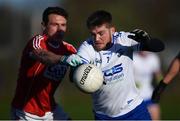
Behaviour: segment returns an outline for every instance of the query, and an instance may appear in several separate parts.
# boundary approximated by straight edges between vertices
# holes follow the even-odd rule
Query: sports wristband
[[[158,103],[159,102],[161,93],[164,91],[167,85],[167,84],[162,81],[164,80],[161,80],[161,81],[158,86],[157,86],[153,92],[152,96],[152,100],[154,103]]]
[[[157,87],[157,93],[160,93],[161,94],[164,90],[166,88],[167,84],[163,82],[163,81],[162,79]]]

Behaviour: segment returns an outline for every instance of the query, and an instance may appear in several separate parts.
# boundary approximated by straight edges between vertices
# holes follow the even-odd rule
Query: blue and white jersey
[[[142,101],[138,92],[134,81],[133,70],[133,59],[132,61],[133,51],[139,50],[139,43],[127,37],[130,33],[122,32],[115,32],[112,38],[113,46],[107,50],[98,51],[98,53],[93,47],[93,42],[92,38],[90,38],[83,42],[79,49],[77,54],[80,55],[85,63],[90,63],[95,65],[99,67],[102,71],[104,75],[104,83],[105,83],[99,90],[92,94],[93,100],[93,107],[95,112],[99,114],[103,114],[112,117],[120,116],[127,113],[132,110],[139,105]]]

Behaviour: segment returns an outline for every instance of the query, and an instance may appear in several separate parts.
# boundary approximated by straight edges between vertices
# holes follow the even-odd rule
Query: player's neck
[[[60,42],[58,41],[49,41],[48,43],[51,47],[56,48],[58,48],[60,46]]]
[[[109,42],[111,43],[107,43],[106,48],[105,46],[104,50],[107,50],[112,47],[113,43]]]

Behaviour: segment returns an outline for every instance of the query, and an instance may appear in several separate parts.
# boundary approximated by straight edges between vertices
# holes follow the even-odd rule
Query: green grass
[[[0,104],[0,120],[4,119],[5,120],[11,119],[10,118],[10,109],[11,97],[10,99],[9,95],[1,97],[0,102],[1,106]]]
[[[92,104],[91,95],[83,93],[77,89],[73,83],[71,83],[65,78],[56,92],[55,97],[57,102],[62,105],[62,106],[66,112],[70,115],[72,119],[77,120],[90,120],[94,119],[93,117],[92,108]],[[180,86],[180,81],[176,80],[167,87],[161,98],[160,105],[161,105],[162,117],[163,120],[176,120],[180,119],[180,96],[179,98],[180,91],[179,84]],[[10,119],[10,104],[13,97],[15,87],[14,83],[15,80],[13,76],[9,76],[9,80],[13,80],[11,81],[6,81],[4,88],[1,93],[0,98],[0,120],[6,120]]]
[[[90,94],[86,94],[82,92],[78,89],[77,89],[73,83],[65,82],[67,83],[65,83],[61,85],[59,90],[61,91],[60,93],[60,97],[59,102],[63,107],[66,112],[70,115],[72,119],[81,120],[85,119],[88,120],[92,120],[93,118],[92,109],[91,96]]]
[[[163,94],[160,102],[161,105],[162,119],[167,120],[175,120],[180,119],[180,98],[179,96],[180,92],[178,88],[179,87],[177,87],[174,85],[170,85]]]

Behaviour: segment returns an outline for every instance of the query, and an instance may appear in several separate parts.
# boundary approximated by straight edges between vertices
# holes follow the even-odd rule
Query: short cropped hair
[[[45,24],[46,26],[49,20],[48,19],[48,15],[51,14],[55,14],[63,16],[65,19],[68,19],[68,14],[65,9],[58,7],[49,7],[45,9],[43,13],[42,20]]]
[[[91,27],[99,26],[105,23],[107,23],[111,25],[112,21],[112,15],[108,12],[103,10],[100,10],[96,11],[89,16],[86,22],[86,24],[89,30]]]

